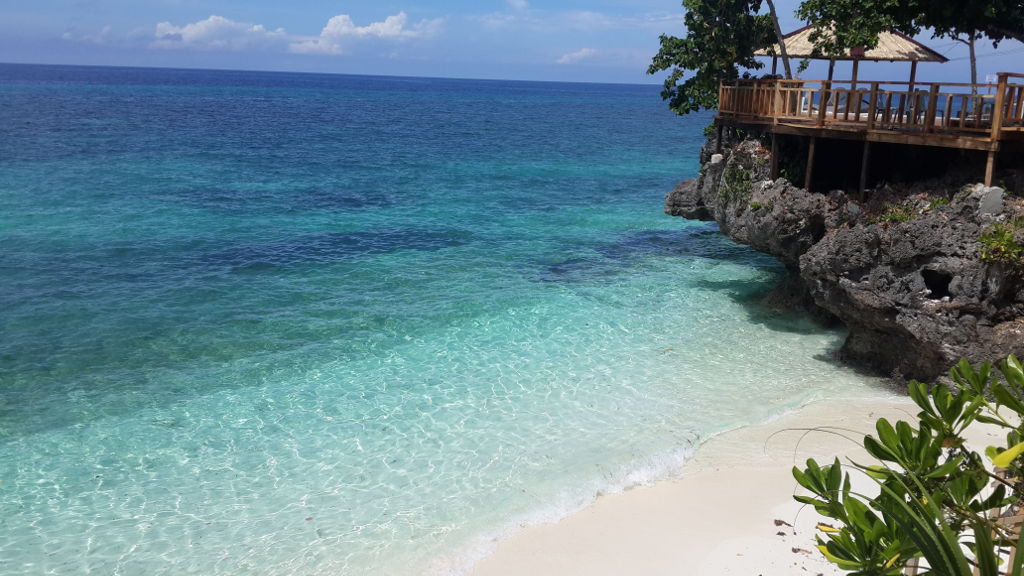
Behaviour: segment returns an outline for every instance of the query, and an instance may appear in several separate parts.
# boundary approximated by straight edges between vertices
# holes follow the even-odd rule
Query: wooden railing
[[[722,82],[720,86],[719,116],[750,122],[861,130],[892,130],[961,135],[998,140],[1004,132],[1024,130],[1024,74],[999,73],[997,84],[935,83],[930,82],[820,81],[773,79]]]

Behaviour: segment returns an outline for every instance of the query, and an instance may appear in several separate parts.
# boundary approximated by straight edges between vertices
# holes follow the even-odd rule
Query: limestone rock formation
[[[1024,253],[1013,253],[1013,246],[1024,246],[1024,202],[998,188],[973,187],[945,189],[940,185],[869,191],[869,201],[860,204],[838,190],[828,194],[810,193],[781,179],[770,181],[768,153],[755,141],[747,140],[725,150],[722,156],[709,156],[698,178],[680,183],[666,198],[666,213],[693,219],[714,220],[730,238],[776,257],[798,275],[805,305],[818,316],[827,316],[818,307],[840,319],[850,330],[840,354],[845,361],[883,373],[932,381],[961,358],[996,361],[1010,353],[1024,356]],[[982,244],[984,236],[994,245]]]

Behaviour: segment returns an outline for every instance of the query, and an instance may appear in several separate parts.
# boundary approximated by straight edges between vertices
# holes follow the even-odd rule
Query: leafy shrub
[[[887,205],[883,214],[879,217],[879,221],[890,223],[897,223],[909,221],[913,218],[913,208],[909,206],[893,205]]]
[[[917,426],[901,421],[893,425],[883,418],[876,422],[876,435],[865,436],[863,446],[878,463],[869,465],[849,464],[876,481],[881,491],[875,498],[851,491],[850,477],[838,459],[823,467],[811,458],[804,469],[793,467],[794,479],[812,495],[795,497],[798,501],[814,506],[818,513],[837,522],[838,528],[819,523],[818,548],[827,559],[841,568],[862,575],[899,575],[908,560],[922,556],[930,567],[929,575],[970,576],[974,567],[984,576],[1000,575],[999,548],[1020,549],[1024,539],[986,512],[1020,502],[1024,481],[1024,423],[1024,369],[1013,355],[1001,364],[1001,382],[987,362],[976,371],[965,359],[949,372],[956,390],[937,385],[931,388],[916,381],[909,385],[910,396],[920,409]],[[985,452],[992,465],[1005,471],[1001,476],[990,471],[981,455],[965,447],[963,432],[977,421],[1006,429],[1006,447],[989,447]],[[1006,573],[1021,576],[1024,556],[1022,549]],[[995,490],[985,490],[994,481]]]
[[[740,202],[747,201],[752,194],[752,184],[749,172],[736,162],[730,162],[725,169],[723,186],[720,187],[720,196],[727,203]]]
[[[981,257],[983,261],[1016,264],[1022,264],[1022,253],[1024,249],[1015,239],[1016,232],[1023,224],[1019,218],[1015,221],[998,223],[991,226],[979,237]]]

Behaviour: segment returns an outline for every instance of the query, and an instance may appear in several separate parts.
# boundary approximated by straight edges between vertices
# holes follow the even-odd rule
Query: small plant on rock
[[[909,221],[913,218],[913,208],[909,206],[895,205],[887,205],[883,214],[879,217],[879,221],[889,223],[897,223]]]
[[[1024,217],[1008,222],[1003,222],[992,225],[979,237],[981,256],[982,260],[988,262],[996,262],[1023,265],[1022,256],[1024,249],[1015,237],[1018,230],[1024,225]]]

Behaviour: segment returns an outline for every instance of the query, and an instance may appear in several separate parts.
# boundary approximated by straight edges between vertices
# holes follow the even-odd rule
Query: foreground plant
[[[797,501],[814,506],[818,513],[834,521],[837,525],[819,524],[818,548],[830,562],[857,575],[900,575],[909,560],[923,557],[929,567],[920,573],[948,576],[999,575],[1023,576],[1024,550],[1016,554],[1024,541],[1012,525],[1001,523],[995,510],[1016,505],[1024,494],[1022,474],[1024,447],[1024,369],[1012,354],[1000,366],[1001,380],[988,362],[976,369],[964,359],[949,372],[955,389],[910,382],[910,396],[920,409],[916,426],[901,420],[894,425],[883,418],[876,422],[876,434],[864,437],[864,448],[878,463],[866,465],[851,462],[849,466],[866,474],[878,483],[878,496],[869,496],[852,491],[849,473],[837,459],[823,467],[811,458],[804,469],[793,467],[794,479],[812,495],[795,497]],[[1006,429],[1006,446],[987,448],[985,457],[965,447],[964,431],[978,422]],[[1003,555],[1014,559],[1009,566],[1000,566]]]

